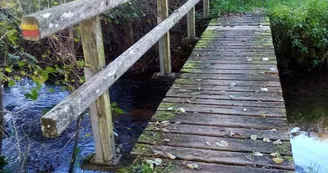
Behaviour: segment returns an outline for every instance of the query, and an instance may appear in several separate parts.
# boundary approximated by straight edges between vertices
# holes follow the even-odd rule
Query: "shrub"
[[[306,67],[310,69],[320,66],[327,57],[328,43],[328,37],[327,33],[328,23],[328,16],[327,12],[328,8],[328,0],[294,0],[287,3],[283,3],[270,7],[268,13],[270,18],[273,35],[273,39],[275,44],[275,48],[279,63],[284,67],[288,67],[289,62],[295,62],[302,67]]]

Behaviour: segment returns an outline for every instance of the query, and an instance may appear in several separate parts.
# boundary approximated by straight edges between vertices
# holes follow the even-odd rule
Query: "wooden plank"
[[[179,84],[175,83],[171,88],[174,88],[184,90],[190,90],[203,91],[201,90],[210,91],[217,91],[236,92],[264,92],[262,91],[261,91],[261,87],[257,86],[243,86],[237,85],[233,87],[229,85],[230,86],[205,86],[207,85],[201,86],[197,84]],[[268,90],[268,92],[275,92],[282,93],[282,90],[280,86],[266,86],[266,87]]]
[[[150,122],[145,130],[159,132],[163,131],[163,128],[169,130],[169,133],[185,134],[206,136],[219,137],[226,137],[242,139],[249,139],[251,135],[257,135],[258,139],[263,139],[267,137],[271,140],[277,140],[290,141],[289,133],[285,131],[274,131],[271,129],[276,129],[285,130],[283,120],[281,119],[271,119],[267,122],[262,120],[246,120],[246,122],[243,122],[244,118],[238,119],[232,119],[231,116],[213,116],[215,117],[206,117],[207,119],[206,123],[202,124],[194,124],[188,123],[192,119],[183,120],[181,117],[180,121],[175,121],[175,119],[170,120],[171,124],[162,128],[156,124],[158,122]],[[215,118],[217,118],[223,122],[229,122],[226,124],[211,124],[211,118],[212,118],[212,122],[216,122]],[[254,121],[257,124],[253,124]],[[228,125],[232,123],[234,125]],[[174,123],[179,122],[179,124]],[[254,125],[258,124],[258,126]]]
[[[179,78],[182,79],[199,79],[197,80],[206,79],[211,79],[228,80],[232,80],[251,81],[280,81],[278,74],[271,75],[269,74],[246,74],[221,74],[217,76],[216,75],[199,73],[181,73],[183,74],[179,74]],[[191,66],[194,63],[190,63]]]
[[[201,149],[209,149],[219,151],[249,152],[257,151],[264,154],[268,154],[279,151],[283,155],[290,156],[292,155],[291,150],[291,143],[283,141],[281,145],[275,145],[271,142],[272,143],[267,143],[261,140],[243,139],[212,137],[195,135],[177,134],[168,133],[154,132],[145,131],[138,139],[138,143],[147,144],[158,145],[162,145],[176,147],[181,147]],[[228,146],[217,146],[216,143],[221,141],[224,141],[228,143]],[[164,139],[170,139],[170,142],[165,142]],[[214,145],[207,145],[206,142],[213,144]]]
[[[141,56],[147,52],[152,46],[156,44],[158,40],[176,24],[185,14],[199,2],[199,0],[190,0],[177,10],[175,11],[166,19],[137,42],[105,68],[65,99],[58,104],[45,115],[41,117],[41,128],[45,136],[50,137],[57,137],[75,120],[101,95],[108,90],[108,88],[122,76],[135,62],[139,60]]]
[[[254,101],[246,100],[248,101],[232,100],[223,100],[211,99],[191,98],[185,98],[173,97],[167,96],[169,97],[164,98],[162,103],[170,103],[177,104],[175,103],[194,105],[200,105],[210,107],[228,106],[245,107],[253,107],[272,108],[283,108],[285,107],[283,102],[270,102],[258,101]]]
[[[285,113],[285,109],[277,108],[266,108],[250,107],[234,107],[236,106],[231,107],[227,106],[217,107],[212,107],[192,106],[188,105],[190,106],[184,105],[186,106],[182,107],[186,112],[186,114],[196,114],[200,113],[211,114],[220,114],[236,116],[244,116],[263,117],[284,118],[286,117]],[[180,108],[181,107],[173,107],[176,109],[168,112],[176,113],[174,112]],[[170,108],[165,108],[161,107],[157,109],[160,110],[164,111]],[[248,110],[244,111],[245,108]]]
[[[185,124],[193,125],[208,126],[224,127],[235,128],[247,128],[252,129],[269,130],[274,129],[281,130],[285,130],[286,120],[283,118],[269,118],[271,117],[264,118],[260,117],[242,116],[232,116],[227,114],[199,113],[186,113],[179,116],[179,115],[173,112],[166,111],[162,111],[158,110],[155,114],[152,119],[153,122],[160,121],[158,122],[164,121],[168,121],[173,123],[178,122]]]
[[[238,86],[251,86],[266,87],[268,86],[273,87],[277,87],[281,86],[280,83],[281,82],[273,81],[248,81],[230,80],[214,80],[206,79],[199,81],[200,80],[182,79],[178,79],[174,82],[177,84],[196,84],[200,86],[201,87],[204,85],[223,86],[229,86],[233,83]]]
[[[161,76],[165,76],[170,74],[172,69],[171,64],[171,60],[170,41],[170,36],[169,32],[168,32],[164,34],[164,36],[159,40],[158,45],[159,45],[159,49],[160,69],[160,74]],[[157,0],[157,14],[158,12],[157,19],[157,23],[159,24],[165,20],[169,15],[168,11],[169,9],[168,4],[168,0]]]
[[[265,101],[278,102],[282,102],[284,101],[282,96],[281,93],[277,93],[259,92],[258,93],[252,92],[236,92],[216,91],[208,91],[204,90],[198,91],[188,90],[174,89],[170,89],[166,96],[172,97],[187,98],[198,98],[209,99],[207,98],[226,100],[237,100],[258,101]]]
[[[170,159],[167,154],[167,152],[177,157],[176,159],[190,161],[195,161],[209,163],[223,164],[228,165],[243,166],[247,166],[252,167],[255,165],[258,167],[262,167],[262,166],[279,169],[288,170],[294,170],[293,162],[288,157],[284,158],[287,159],[282,164],[278,164],[274,163],[271,156],[267,154],[261,157],[256,157],[252,155],[252,153],[227,152],[225,151],[218,152],[211,150],[198,149],[190,148],[178,147],[174,147],[159,145],[161,146],[148,145],[136,144],[137,149],[132,152],[133,155],[139,155],[141,154],[145,156],[151,157],[155,155],[161,158]]]
[[[216,69],[196,68],[186,68],[179,71],[182,73],[196,73],[213,74],[278,74],[278,70],[276,67],[274,70],[274,68],[267,70],[263,69],[259,70],[261,69],[256,70],[252,69]]]
[[[291,171],[284,170],[278,169],[271,169],[267,167],[263,168],[257,168],[255,164],[253,167],[247,166],[242,166],[228,165],[212,163],[208,163],[193,161],[173,160],[167,159],[163,159],[163,164],[168,165],[162,169],[159,169],[159,172],[164,172],[161,170],[164,170],[171,173],[200,173],[198,172],[205,173],[217,173],[219,169],[220,173],[237,173],[242,172],[261,173],[290,173]],[[192,169],[188,168],[187,164],[197,164],[199,167],[199,169]],[[154,157],[146,157],[143,159],[150,159],[154,160],[156,158]]]
[[[95,103],[91,104],[90,109],[90,116],[92,127],[93,134],[95,142],[96,149],[95,156],[93,161],[96,163],[101,163],[110,162],[116,153],[115,147],[112,118],[110,101],[109,97],[109,93],[110,92],[106,91],[97,99]],[[105,57],[102,34],[101,28],[100,17],[96,17],[84,21],[80,24],[84,58],[86,66],[84,70],[85,72],[86,80],[88,81],[104,67],[106,66]]]
[[[110,0],[112,1],[104,0],[77,0],[79,1],[74,1],[57,6],[34,13],[23,17],[21,26],[23,34],[23,38],[27,40],[36,41],[40,40],[71,26],[73,26],[85,20],[98,15],[108,10],[130,1],[128,0]],[[36,33],[34,35],[31,31]]]

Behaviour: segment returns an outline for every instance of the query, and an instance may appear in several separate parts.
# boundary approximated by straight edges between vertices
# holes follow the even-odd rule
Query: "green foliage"
[[[8,164],[8,162],[6,161],[4,156],[0,156],[0,173],[4,173],[8,172],[4,170],[5,166],[9,165]]]
[[[266,6],[268,2],[268,0],[215,0],[211,1],[211,15],[215,17],[222,14],[231,13],[239,13],[246,12],[254,10],[258,8],[262,8]]]
[[[122,109],[118,107],[117,102],[112,102],[111,104],[111,108],[113,112],[115,112],[119,114],[124,114],[125,113]]]
[[[302,66],[306,66],[310,69],[319,66],[327,56],[326,54],[328,49],[328,15],[326,12],[328,9],[328,0],[297,0],[290,1],[273,6],[268,13],[271,20],[271,23],[274,34],[274,41],[276,44],[276,52],[282,55],[277,57],[297,61]]]

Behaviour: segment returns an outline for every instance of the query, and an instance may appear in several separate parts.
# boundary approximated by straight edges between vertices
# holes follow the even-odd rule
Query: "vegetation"
[[[310,70],[317,68],[317,69],[328,65],[327,61],[328,39],[327,33],[328,27],[328,15],[326,12],[328,8],[328,0],[264,0],[260,1],[254,0],[213,0],[213,6],[212,15],[232,13],[239,13],[259,10],[267,13],[270,19],[276,54],[278,59],[278,63],[282,70],[290,70],[291,66],[290,65],[303,68]]]

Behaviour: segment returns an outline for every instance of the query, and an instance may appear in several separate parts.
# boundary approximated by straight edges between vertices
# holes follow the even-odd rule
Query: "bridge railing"
[[[99,15],[104,12],[129,1],[127,0],[77,0],[72,2],[61,5],[23,17],[21,26],[23,37],[28,40],[35,41],[45,38],[68,27],[79,24],[81,29],[81,35],[85,64],[84,70],[86,78],[86,83],[79,88],[47,113],[41,117],[41,128],[44,136],[52,138],[58,137],[64,130],[86,110],[90,107],[90,113],[93,135],[95,142],[96,150],[91,160],[92,164],[112,165],[117,159],[114,140],[112,119],[108,89],[116,81],[143,55],[154,45],[159,42],[160,64],[160,76],[170,75],[171,71],[169,30],[184,16],[188,13],[187,17],[188,27],[188,36],[190,39],[195,38],[195,5],[201,0],[188,0],[185,4],[168,16],[168,0],[157,0],[158,16],[158,25],[132,46],[112,62],[106,66],[100,19]],[[203,0],[204,12],[204,17],[208,17],[209,13],[209,0]]]

